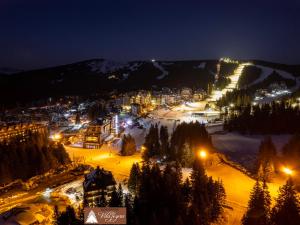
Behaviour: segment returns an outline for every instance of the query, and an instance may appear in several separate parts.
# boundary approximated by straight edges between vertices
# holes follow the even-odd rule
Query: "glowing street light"
[[[52,140],[57,141],[61,139],[62,138],[61,134],[57,133],[51,136]]]
[[[143,153],[146,149],[146,148],[143,144],[141,147],[141,152]]]
[[[282,171],[286,174],[290,176],[294,173],[294,171],[287,167],[283,167]]]
[[[207,157],[207,152],[205,150],[201,150],[198,152],[198,156],[202,159],[208,158]]]

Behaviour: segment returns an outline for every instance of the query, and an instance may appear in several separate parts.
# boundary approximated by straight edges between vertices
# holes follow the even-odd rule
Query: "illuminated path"
[[[232,81],[222,90],[213,90],[211,95],[208,99],[208,101],[210,101],[214,102],[221,98],[224,95],[229,91],[231,91],[237,88],[237,84],[243,70],[245,66],[248,66],[253,64],[249,63],[241,63],[234,72],[234,74],[228,77]]]

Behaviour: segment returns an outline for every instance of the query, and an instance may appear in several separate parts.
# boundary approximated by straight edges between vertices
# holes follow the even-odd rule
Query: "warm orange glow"
[[[144,152],[146,149],[146,147],[142,145],[141,148],[141,152]]]
[[[57,133],[57,134],[52,135],[52,139],[56,141],[61,139],[62,138],[61,134]]]
[[[198,156],[202,159],[208,158],[207,157],[207,152],[205,150],[201,150],[198,152]]]
[[[284,173],[290,176],[291,175],[294,173],[292,169],[291,171],[291,169],[287,167],[283,167],[282,170]]]

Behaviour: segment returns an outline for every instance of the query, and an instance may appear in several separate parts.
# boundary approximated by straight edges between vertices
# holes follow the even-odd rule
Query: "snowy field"
[[[218,151],[224,154],[231,160],[240,164],[246,168],[251,169],[253,168],[253,164],[261,142],[265,137],[264,135],[244,135],[234,132],[227,133],[217,132],[223,129],[221,125],[216,127],[208,128],[208,131],[211,135],[213,144]],[[279,154],[282,148],[288,141],[291,135],[270,135],[277,150]]]
[[[247,86],[251,86],[253,85],[261,82],[268,78],[268,76],[272,74],[273,71],[275,71],[282,77],[286,79],[296,80],[296,85],[290,90],[293,92],[299,89],[300,85],[300,79],[285,71],[272,68],[258,65],[254,65],[257,67],[261,69],[262,69],[262,73],[259,78],[254,81],[250,84]]]
[[[264,135],[243,135],[238,133],[232,132],[230,133],[226,132],[222,132],[223,130],[222,125],[207,124],[207,130],[211,135],[213,144],[219,152],[223,153],[231,160],[240,164],[246,168],[251,169],[261,142],[265,137]],[[170,134],[173,132],[177,125],[183,122],[187,122],[198,121],[201,123],[206,123],[208,118],[209,117],[196,117],[198,118],[191,117],[190,113],[192,110],[197,111],[203,110],[204,106],[204,102],[200,103],[194,103],[194,108],[187,104],[175,107],[172,109],[161,109],[153,111],[150,116],[151,118],[142,119],[141,122],[147,130],[151,124],[155,124],[167,126]],[[279,153],[282,148],[288,141],[291,135],[271,135],[271,137]],[[139,138],[139,143],[142,143],[141,136]],[[143,133],[147,133],[146,131]]]

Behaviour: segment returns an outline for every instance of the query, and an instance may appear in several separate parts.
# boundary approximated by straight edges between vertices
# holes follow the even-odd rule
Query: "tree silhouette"
[[[289,179],[286,183],[285,185],[284,185],[280,188],[278,198],[276,199],[276,203],[273,209],[272,208],[271,219],[272,223],[276,225],[299,225],[300,217],[300,204],[299,197],[298,197],[293,183],[291,179]]]
[[[258,180],[257,180],[254,186],[250,195],[250,199],[248,203],[248,207],[246,212],[242,219],[242,224],[245,225],[269,225],[270,223],[270,203],[271,205],[270,197],[266,184],[262,186]]]
[[[138,163],[134,163],[136,164],[133,164],[131,169],[129,177],[127,187],[128,185],[128,190],[134,195],[136,195],[138,190],[140,174],[140,169]]]

